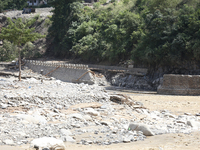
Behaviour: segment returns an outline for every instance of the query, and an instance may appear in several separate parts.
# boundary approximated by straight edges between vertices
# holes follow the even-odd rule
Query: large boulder
[[[33,148],[37,149],[38,150],[48,149],[53,150],[65,150],[66,148],[62,140],[54,139],[56,138],[46,137],[41,137],[43,138],[34,139],[31,143],[30,147]]]
[[[128,128],[128,130],[139,131],[144,132],[142,133],[146,136],[154,136],[155,135],[147,125],[140,123],[131,123]]]

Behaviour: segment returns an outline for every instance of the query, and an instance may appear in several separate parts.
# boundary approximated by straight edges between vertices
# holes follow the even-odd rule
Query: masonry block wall
[[[159,94],[164,94],[181,95],[200,95],[200,75],[181,75],[167,74],[163,76],[163,84],[157,88],[159,89],[157,90]]]
[[[83,82],[85,83],[92,84],[92,76],[90,72],[89,71],[88,73],[89,69],[87,65],[77,64],[62,64],[58,63],[54,64],[55,63],[49,63],[41,61],[29,60],[25,60],[26,64],[29,68],[35,72],[41,73],[41,69],[42,70],[42,74],[44,75],[48,74],[48,76],[54,77],[65,82]],[[79,79],[78,81],[76,80]]]

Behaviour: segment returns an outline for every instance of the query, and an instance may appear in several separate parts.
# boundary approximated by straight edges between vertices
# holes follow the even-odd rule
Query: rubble
[[[146,136],[170,133],[189,133],[200,128],[199,124],[198,116],[194,115],[175,115],[166,110],[160,111],[149,111],[141,102],[137,102],[127,96],[118,94],[109,94],[104,87],[99,86],[96,84],[92,85],[84,84],[85,83],[77,84],[65,82],[51,78],[46,78],[36,74],[32,74],[32,77],[24,79],[20,82],[16,78],[11,76],[7,77],[0,76],[0,145],[15,145],[30,144],[35,139],[46,137],[53,138],[65,142],[69,142],[86,145],[92,144],[103,145],[107,145],[119,143],[127,143],[141,140],[145,140]],[[24,75],[29,73],[23,70]],[[133,127],[137,124],[137,128]],[[40,81],[42,77],[43,82]]]

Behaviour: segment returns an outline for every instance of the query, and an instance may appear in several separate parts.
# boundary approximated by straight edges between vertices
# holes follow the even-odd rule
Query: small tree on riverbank
[[[44,38],[45,36],[38,33],[34,33],[35,28],[30,28],[30,26],[37,20],[33,19],[26,21],[22,21],[21,17],[13,21],[9,18],[7,18],[8,22],[8,26],[7,27],[3,27],[1,31],[0,38],[0,39],[5,40],[7,40],[11,42],[18,47],[18,53],[19,71],[19,81],[21,81],[21,53],[20,46],[26,44],[28,42],[32,42],[40,38]]]

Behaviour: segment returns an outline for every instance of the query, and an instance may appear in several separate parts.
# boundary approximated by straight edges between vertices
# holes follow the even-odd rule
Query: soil
[[[200,132],[198,131],[188,134],[170,134],[158,135],[151,137],[149,137],[143,141],[139,141],[131,143],[128,143],[114,144],[106,146],[90,145],[81,145],[69,143],[66,143],[67,150],[79,150],[83,149],[92,150],[110,150],[114,149],[117,150],[128,149],[133,150],[131,149],[138,150],[199,150],[200,148]],[[126,94],[132,97],[134,100],[142,102],[147,109],[152,110],[163,110],[165,109],[171,111],[172,114],[175,114],[180,115],[186,113],[190,114],[190,113],[194,115],[195,114],[200,112],[199,108],[200,104],[200,96],[177,96],[165,95],[151,94],[153,93],[148,94],[128,93],[126,92]],[[22,146],[15,147],[9,146],[0,146],[0,150],[30,150],[28,145],[24,145]],[[125,92],[117,92],[119,93],[123,93],[124,95]],[[109,91],[110,93],[115,92],[113,91]]]

